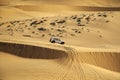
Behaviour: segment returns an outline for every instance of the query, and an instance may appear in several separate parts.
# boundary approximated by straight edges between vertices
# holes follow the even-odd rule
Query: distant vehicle
[[[66,43],[62,40],[56,37],[51,37],[49,41],[52,43],[64,44]]]

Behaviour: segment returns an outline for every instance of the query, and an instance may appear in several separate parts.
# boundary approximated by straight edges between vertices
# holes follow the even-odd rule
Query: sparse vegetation
[[[90,22],[90,18],[91,19],[89,15],[88,17],[84,18],[89,22]]]
[[[31,35],[22,35],[25,37],[31,37]]]
[[[42,37],[45,37],[45,34],[42,34]]]
[[[105,15],[104,13],[103,17],[107,17],[106,13]]]
[[[85,24],[83,24],[79,22],[78,24],[77,22],[77,26],[85,26]]]
[[[33,21],[31,24],[30,22],[30,26],[37,25],[45,22],[41,20],[42,21],[37,22],[39,21]]]
[[[34,34],[35,34],[35,31],[31,32]]]
[[[24,29],[22,28],[17,28],[16,30],[19,32],[24,32]]]
[[[109,23],[111,21],[107,20],[106,23]]]
[[[64,37],[64,34],[74,36],[76,36],[78,32],[79,33],[86,32],[84,31],[91,32],[89,31],[91,30],[86,27],[90,24],[87,23],[91,23],[93,21],[95,22],[96,21],[103,18],[106,23],[110,22],[110,20],[104,18],[109,16],[105,13],[99,13],[95,14],[91,13],[93,14],[88,14],[74,15],[67,17],[67,16],[60,19],[55,18],[51,19],[47,19],[48,17],[47,18],[43,17],[39,19],[37,18],[30,19],[20,20],[12,21],[8,22],[0,23],[0,26],[6,26],[6,31],[9,35],[13,35],[14,33],[21,32],[21,33],[25,32],[25,34],[28,33],[32,33],[33,36],[37,36],[41,35],[43,38],[47,33],[47,35],[55,37],[55,36]],[[31,35],[22,35],[25,37],[31,37]],[[99,37],[104,37],[101,35],[99,35]],[[52,31],[55,32],[57,33],[52,33]],[[72,26],[74,26],[73,28],[72,30]],[[3,33],[2,31],[1,34]],[[42,24],[43,23],[45,24]],[[70,32],[71,31],[73,32]]]
[[[104,36],[100,35],[98,36],[101,38]]]
[[[59,23],[57,24],[62,24],[67,22],[64,20],[60,20],[55,22]]]
[[[81,18],[77,18],[77,22],[81,22]]]
[[[103,13],[98,13],[98,17],[107,17],[107,14]]]
[[[36,21],[32,21],[34,22],[30,23],[30,26],[34,25],[38,22]]]
[[[74,16],[69,17],[72,19],[76,19],[78,17],[76,15]]]
[[[40,31],[46,31],[46,29],[44,28],[36,28]]]
[[[55,26],[57,24],[55,22],[51,22],[50,25]]]
[[[75,34],[71,34],[71,36],[75,36]]]
[[[10,28],[11,26],[12,25],[8,25],[7,28]]]
[[[71,29],[76,33],[81,33],[81,31],[77,29]]]
[[[4,23],[0,23],[0,26],[4,25]]]
[[[65,30],[63,29],[57,29],[57,31],[61,32],[65,32]]]

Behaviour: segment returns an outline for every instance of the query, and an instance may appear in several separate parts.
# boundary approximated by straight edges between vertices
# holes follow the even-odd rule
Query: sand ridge
[[[76,14],[67,16],[59,16],[45,17],[35,18],[20,20],[16,20],[4,22],[1,23],[0,26],[3,26],[1,27],[0,28],[1,33],[0,31],[1,36],[5,35],[14,36],[12,37],[16,36],[16,38],[19,34],[19,37],[23,38],[26,37],[30,38],[34,38],[38,40],[41,39],[41,41],[48,42],[51,36],[52,37],[59,37],[65,40],[66,44],[76,45],[81,46],[91,46],[91,43],[93,47],[99,47],[101,46],[108,48],[106,47],[112,47],[114,46],[110,46],[111,44],[115,44],[117,47],[117,44],[120,44],[119,42],[120,38],[117,37],[120,30],[118,29],[119,25],[120,24],[116,22],[119,17],[117,12],[117,15],[116,12],[110,13],[112,12],[96,12],[98,13],[93,12],[91,13]],[[113,35],[113,37],[108,37],[108,35]],[[116,14],[116,16],[112,16],[115,14]],[[99,46],[98,45],[96,46],[96,44],[99,44]],[[89,43],[86,45],[84,44]],[[73,41],[76,40],[76,42]],[[92,42],[93,40],[94,42],[94,43]],[[87,38],[85,37],[88,36]],[[70,38],[71,40],[68,39]],[[102,45],[107,45],[105,46]],[[89,38],[89,42],[88,40]],[[109,46],[107,46],[108,44]],[[116,27],[113,27],[114,26]],[[111,41],[112,40],[114,41]]]
[[[10,21],[1,23],[1,27],[0,28],[1,32],[0,47],[0,59],[1,67],[0,65],[1,73],[0,78],[3,80],[16,80],[16,79],[20,80],[23,78],[27,80],[33,79],[46,80],[49,78],[49,80],[62,80],[66,79],[73,80],[88,80],[92,79],[103,80],[114,80],[112,79],[119,80],[120,78],[119,69],[120,63],[118,62],[120,58],[119,48],[119,44],[115,44],[119,42],[118,37],[114,39],[112,44],[107,40],[105,41],[108,35],[105,30],[105,33],[104,30],[106,28],[109,30],[107,32],[111,31],[113,35],[117,35],[115,34],[120,32],[119,31],[118,27],[115,27],[111,26],[107,28],[107,27],[98,27],[94,29],[93,29],[92,25],[90,28],[89,26],[93,24],[99,24],[99,21],[105,24],[110,23],[114,23],[115,21],[111,22],[110,19],[115,19],[117,18],[112,15],[111,16],[111,12],[104,12],[100,13],[99,12],[95,13],[87,14],[74,15],[66,17],[63,16],[59,17],[48,17],[36,18],[21,20]],[[64,45],[57,44],[53,44],[49,42],[49,38],[54,36],[58,36],[66,41],[66,44]],[[93,41],[89,42],[90,39],[96,39],[101,40],[102,43],[94,42],[95,46],[93,45]],[[87,38],[90,38],[88,39],[87,40],[84,34],[89,33]],[[81,43],[85,42],[85,39],[88,44],[81,45]],[[104,43],[111,46],[102,46]],[[106,34],[102,35],[98,34],[102,32]],[[60,34],[67,34],[70,36],[62,35]],[[61,35],[57,35],[57,32],[61,33],[59,34]],[[70,40],[66,40],[71,38],[71,43]],[[78,36],[82,38],[82,39],[78,38]],[[107,38],[111,40],[111,37]],[[5,65],[9,65],[9,69],[7,66]],[[82,46],[77,45],[75,44],[79,44]],[[88,48],[85,47],[87,45]],[[11,63],[7,62],[10,61]],[[95,30],[98,29],[98,31]],[[113,31],[115,30],[116,32]],[[104,36],[107,35],[106,37]],[[20,66],[23,65],[25,66]],[[113,77],[108,77],[111,76]]]
[[[119,29],[120,24],[119,22],[120,16],[120,1],[118,0],[71,0],[67,1],[63,0],[60,1],[56,0],[0,0],[0,80],[120,80],[120,36],[119,38],[120,28]],[[65,41],[65,44],[63,45],[55,43],[50,43],[49,41],[51,37],[57,37]]]
[[[120,57],[120,53],[112,52],[79,52],[77,51],[73,48],[68,47],[64,47],[65,49],[65,51],[61,51],[47,48],[34,46],[27,45],[21,44],[7,43],[1,42],[0,45],[0,51],[5,53],[1,53],[1,61],[0,61],[3,66],[8,63],[4,62],[6,63],[3,62],[4,58],[2,58],[2,54],[4,56],[8,54],[11,54],[20,57],[25,57],[23,58],[11,58],[11,59],[15,60],[14,59],[22,60],[23,62],[24,63],[19,63],[19,62],[16,64],[24,64],[26,60],[24,58],[33,59],[35,59],[36,61],[33,60],[34,64],[38,63],[39,59],[40,60],[47,63],[44,64],[48,64],[49,63],[50,65],[49,67],[53,65],[54,65],[55,68],[53,68],[57,71],[56,74],[58,75],[52,75],[55,77],[50,77],[51,79],[49,80],[56,79],[73,79],[78,80],[80,79],[85,80],[90,79],[90,77],[94,76],[94,79],[102,80],[100,79],[107,80],[105,79],[113,80],[113,77],[115,80],[119,80],[120,76],[118,72],[120,71],[119,69],[119,65],[120,65],[118,61],[119,61]],[[12,72],[10,77],[9,75],[9,72],[3,72],[4,70],[5,69],[1,66],[0,66],[2,70],[3,73],[7,75],[2,78],[6,80],[8,75],[10,80],[13,79],[13,74],[20,71],[18,70],[21,69],[23,68],[21,66],[19,69],[15,68],[14,67],[15,71],[17,69],[17,71]],[[45,79],[45,77],[40,74],[37,73],[39,73],[37,70],[34,75],[36,74],[38,74],[40,77],[36,77],[40,79]],[[31,67],[32,65],[34,70],[36,66],[30,63],[28,59],[27,62],[27,63],[31,64]],[[41,68],[44,70],[44,68],[39,66],[42,64],[38,64],[39,68],[38,67],[38,71],[40,67]],[[108,75],[112,75],[113,73],[114,75],[112,78],[107,76]],[[16,77],[20,77],[20,75],[21,74],[17,73],[19,76],[16,75]],[[32,70],[30,70],[29,69],[30,75]],[[47,73],[44,71],[42,71],[42,73]],[[70,76],[74,74],[72,73],[77,74],[72,76]],[[30,66],[26,66],[29,68],[30,68]],[[10,57],[8,57],[8,61],[9,59]],[[27,74],[23,74],[26,75],[27,77]],[[60,72],[58,71],[61,70]],[[34,76],[32,77],[35,78]],[[28,79],[30,78],[25,78]],[[48,62],[46,62],[47,60]],[[98,77],[99,75],[99,79]],[[10,48],[12,49],[9,49]],[[102,62],[103,61],[105,62]],[[48,69],[49,71],[49,68]],[[22,78],[22,75],[21,76]]]

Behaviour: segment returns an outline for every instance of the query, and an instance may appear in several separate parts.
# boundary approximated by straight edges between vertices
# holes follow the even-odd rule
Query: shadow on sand
[[[3,52],[15,55],[21,57],[27,58],[38,59],[57,59],[62,58],[67,56],[67,53],[66,55],[65,51],[58,50],[52,49],[41,47],[34,46],[22,44],[12,43],[8,43],[0,42],[0,51]]]

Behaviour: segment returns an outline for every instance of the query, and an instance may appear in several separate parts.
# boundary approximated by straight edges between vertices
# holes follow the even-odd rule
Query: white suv
[[[52,43],[54,43],[65,44],[65,42],[60,39],[55,37],[51,37],[49,41]]]

